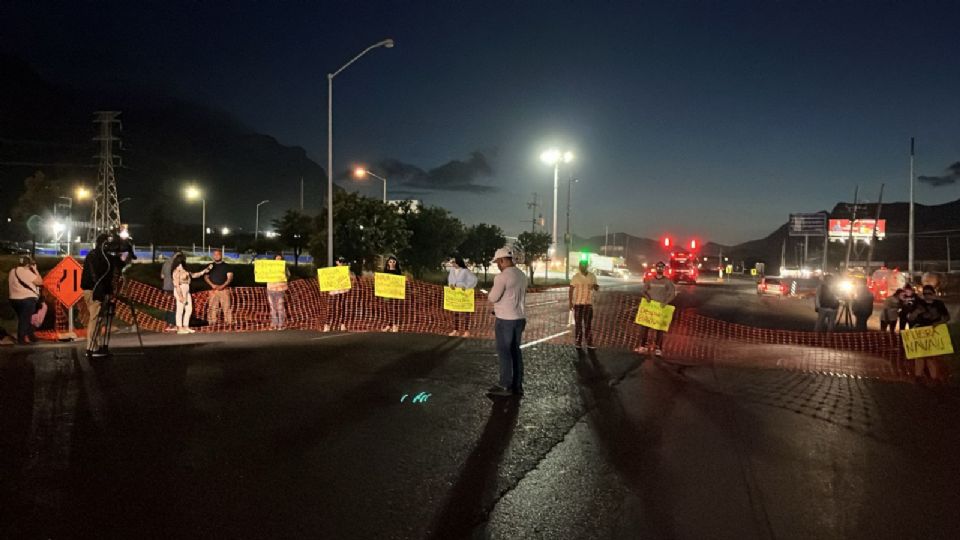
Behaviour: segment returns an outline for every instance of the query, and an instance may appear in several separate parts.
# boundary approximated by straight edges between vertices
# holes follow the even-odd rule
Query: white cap
[[[502,247],[497,250],[494,256],[493,261],[495,263],[497,259],[504,258],[513,258],[514,254],[512,249],[508,247]]]

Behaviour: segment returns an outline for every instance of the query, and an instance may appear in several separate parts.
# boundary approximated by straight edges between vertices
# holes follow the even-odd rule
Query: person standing
[[[860,279],[857,284],[851,304],[852,311],[855,318],[855,327],[856,331],[863,332],[867,332],[867,323],[873,312],[874,297],[872,292],[868,286],[865,279]]]
[[[641,296],[649,301],[655,301],[663,305],[670,304],[677,296],[676,287],[672,280],[665,275],[666,264],[660,261],[655,264],[655,276],[648,282],[644,284],[641,290]],[[658,357],[663,356],[662,346],[665,332],[660,330],[654,330],[654,354]],[[641,354],[646,351],[647,339],[650,327],[641,326],[639,344],[633,351]]]
[[[513,249],[504,246],[496,251],[493,261],[500,270],[488,295],[488,300],[493,306],[495,318],[495,338],[496,348],[499,359],[499,383],[488,390],[487,395],[494,396],[523,396],[523,373],[524,369],[520,345],[526,324],[525,311],[525,296],[527,281],[525,274],[515,266]]]
[[[333,328],[343,332],[347,330],[346,323],[346,304],[347,294],[352,289],[343,289],[339,290],[328,291],[330,306],[328,310],[328,323],[324,325],[323,332],[328,332]],[[338,256],[335,262],[335,266],[348,266],[348,261],[342,256]],[[348,275],[352,284],[356,281],[352,274],[348,271]]]
[[[107,240],[109,234],[101,233],[95,240],[94,245],[85,258],[81,278],[81,287],[84,300],[87,310],[87,338],[89,351],[93,352],[100,349],[95,335],[97,322],[101,309],[103,301],[107,300],[107,296],[113,294],[113,264],[110,256],[104,249],[104,244]]]
[[[398,332],[400,317],[401,300],[388,298],[382,298],[386,313],[386,320],[387,324],[381,329],[385,332]],[[396,275],[403,275],[398,259],[393,256],[389,256],[385,262],[384,273]]]
[[[922,289],[922,296],[916,302],[915,306],[908,315],[911,328],[928,327],[947,323],[950,319],[949,312],[943,302],[937,298],[936,289],[931,285],[924,285]],[[915,377],[919,379],[928,371],[931,380],[939,380],[940,365],[938,357],[924,357],[915,359]]]
[[[18,319],[17,336],[17,343],[25,345],[37,342],[31,319],[37,311],[38,302],[40,302],[40,291],[43,281],[37,269],[35,260],[30,256],[20,256],[17,266],[11,269],[8,275],[8,287],[10,303],[16,313]]]
[[[279,282],[267,282],[266,288],[271,318],[271,330],[282,330],[286,327],[285,293],[288,289],[288,282],[290,275],[289,268],[285,267],[286,280]],[[283,261],[283,256],[277,253],[274,260]]]
[[[592,334],[592,320],[593,316],[592,299],[593,293],[600,289],[595,274],[588,271],[588,261],[582,260],[579,264],[579,271],[571,278],[568,297],[570,309],[574,311],[575,333],[575,348],[582,348],[585,340],[587,349],[594,349]]]
[[[163,290],[165,295],[173,299],[174,295],[174,285],[172,275],[172,264],[174,257],[181,252],[177,249],[171,257],[167,258],[163,263],[161,269],[161,277],[163,281]],[[167,331],[175,331],[175,323],[176,311],[166,312]]]
[[[181,252],[174,256],[172,264],[172,277],[174,284],[174,294],[176,303],[175,322],[178,334],[194,333],[196,331],[190,328],[190,320],[193,310],[193,304],[190,289],[191,279],[210,275],[212,265],[199,272],[191,272],[185,268],[185,257]]]
[[[212,268],[204,278],[211,291],[208,298],[207,313],[207,320],[210,325],[216,324],[222,309],[224,323],[231,326],[234,322],[229,287],[233,279],[233,273],[228,265],[224,262],[221,250],[214,250]]]
[[[913,326],[913,324],[909,316],[910,313],[914,310],[917,305],[917,296],[914,289],[911,284],[907,283],[903,288],[899,297],[900,301],[899,320],[899,327],[901,331]]]
[[[475,288],[477,283],[477,278],[475,274],[466,267],[466,263],[462,257],[457,256],[452,258],[448,272],[448,286],[455,289],[460,288],[466,290]],[[454,336],[470,337],[469,325],[471,313],[461,312],[453,312],[454,329],[447,335]]]
[[[834,277],[828,274],[824,276],[822,281],[817,289],[815,299],[815,310],[817,314],[817,318],[815,326],[815,332],[832,332],[835,328],[840,301],[834,289]]]
[[[880,330],[885,331],[889,330],[890,334],[895,334],[899,318],[900,300],[902,289],[897,289],[894,294],[884,299],[881,312],[880,325]]]

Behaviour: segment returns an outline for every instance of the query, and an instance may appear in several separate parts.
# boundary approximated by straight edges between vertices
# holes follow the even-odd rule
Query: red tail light
[[[787,288],[786,284],[781,283],[780,288],[782,294],[786,294],[787,292]]]

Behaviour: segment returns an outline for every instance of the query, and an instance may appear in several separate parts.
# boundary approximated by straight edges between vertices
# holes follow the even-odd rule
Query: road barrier
[[[714,319],[698,314],[695,309],[678,310],[664,343],[666,358],[693,365],[719,365],[790,369],[899,380],[912,378],[913,361],[906,358],[898,335],[882,332],[852,332],[818,333],[758,328]],[[454,313],[443,309],[444,293],[443,286],[407,279],[404,301],[375,297],[373,278],[365,276],[352,281],[354,287],[342,295],[342,304],[333,300],[335,296],[320,291],[316,278],[290,281],[286,297],[287,328],[320,330],[328,323],[336,330],[341,320],[351,332],[379,331],[397,321],[399,332],[445,334],[454,329]],[[595,346],[607,348],[633,348],[637,346],[641,327],[634,322],[641,299],[639,295],[612,291],[599,291],[594,296],[593,338]],[[553,336],[549,343],[569,344],[573,342],[573,328],[568,325],[567,288],[560,288],[527,294],[527,322],[524,338],[527,343]],[[270,329],[270,316],[265,287],[239,287],[231,289],[234,323],[229,328],[221,323],[197,328],[200,332],[223,331],[265,331]],[[159,313],[175,310],[173,295],[139,282],[126,281],[122,293],[138,306],[137,321],[143,330],[158,332],[168,326]],[[485,293],[476,290],[476,312],[468,315],[468,329],[473,337],[493,338],[494,317]],[[206,316],[209,290],[193,293],[195,318],[202,319]],[[129,324],[133,321],[132,311],[125,304],[119,302],[116,316]],[[66,310],[59,305],[56,314],[57,331],[66,329]],[[343,305],[343,319],[334,319],[334,308]],[[80,303],[81,321],[86,321],[86,307]]]

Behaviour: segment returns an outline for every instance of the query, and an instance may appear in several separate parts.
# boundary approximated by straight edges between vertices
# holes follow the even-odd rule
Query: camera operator
[[[102,233],[96,238],[94,246],[85,258],[81,281],[81,287],[88,312],[87,332],[88,350],[92,350],[95,354],[104,348],[103,344],[95,343],[97,321],[101,314],[101,310],[105,301],[109,301],[114,294],[119,278],[127,260],[132,260],[136,258],[133,252],[131,243],[121,235]]]

